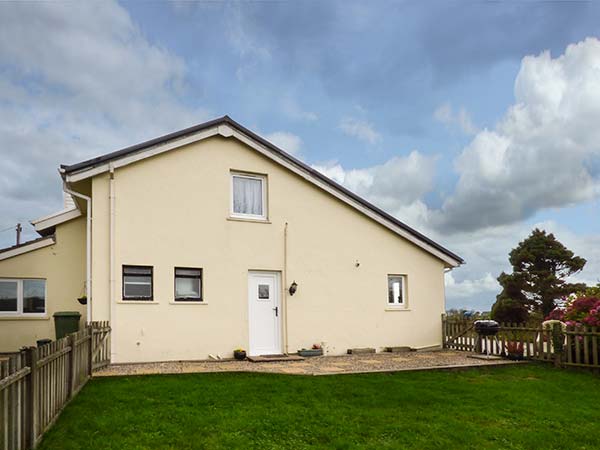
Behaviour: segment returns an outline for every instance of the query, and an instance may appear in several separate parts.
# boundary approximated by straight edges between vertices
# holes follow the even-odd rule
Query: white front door
[[[281,354],[281,317],[282,313],[280,302],[280,276],[278,272],[249,272],[248,285],[249,315],[249,356]]]

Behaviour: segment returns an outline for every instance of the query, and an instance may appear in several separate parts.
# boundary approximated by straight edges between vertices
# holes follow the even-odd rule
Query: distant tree
[[[552,233],[548,234],[544,231],[536,228],[529,236],[510,252],[509,259],[513,269],[511,274],[502,273],[497,279],[503,289],[497,297],[497,303],[502,300],[510,299],[518,302],[527,308],[540,312],[546,317],[555,307],[557,299],[585,289],[585,284],[579,283],[566,283],[566,278],[582,270],[586,263],[585,259],[577,256],[556,239]]]
[[[501,323],[522,323],[527,322],[529,315],[529,310],[522,302],[509,298],[500,298],[493,305],[491,313],[491,318]]]

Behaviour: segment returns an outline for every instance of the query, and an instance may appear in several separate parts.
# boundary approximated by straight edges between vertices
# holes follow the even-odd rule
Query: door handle
[[[278,307],[274,307],[273,309],[275,312],[276,317],[278,317]]]

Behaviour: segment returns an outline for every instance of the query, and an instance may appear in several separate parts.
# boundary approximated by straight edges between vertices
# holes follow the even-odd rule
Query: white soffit
[[[32,221],[31,222],[35,230],[39,232],[47,229],[76,218],[82,215],[80,210],[76,208],[69,208]]]

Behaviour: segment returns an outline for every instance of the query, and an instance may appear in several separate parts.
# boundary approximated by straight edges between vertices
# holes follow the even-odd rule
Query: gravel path
[[[453,351],[434,351],[432,352],[386,353],[354,355],[310,357],[300,361],[270,362],[255,363],[247,361],[187,361],[152,363],[118,364],[105,367],[95,372],[93,376],[109,376],[161,374],[198,373],[221,372],[254,372],[302,375],[324,375],[354,373],[385,372],[463,367],[473,367],[516,363],[508,360],[485,360],[469,358],[469,353]]]

